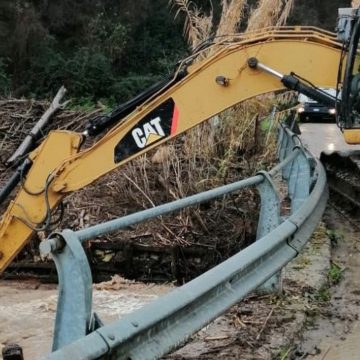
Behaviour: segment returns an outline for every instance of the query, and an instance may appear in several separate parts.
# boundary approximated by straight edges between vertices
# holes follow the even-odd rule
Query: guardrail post
[[[285,136],[286,140],[287,138],[286,147],[284,150],[284,159],[288,156],[289,156],[295,147],[295,143],[292,136],[288,136],[286,133]],[[293,161],[283,167],[282,174],[283,179],[288,180],[290,176],[292,165],[293,167]]]
[[[310,185],[310,190],[316,182],[317,178],[317,175],[315,171],[317,166],[316,159],[314,159],[311,155],[307,153],[306,156],[309,163],[310,169],[310,176],[311,180]]]
[[[42,254],[51,254],[57,269],[59,285],[58,290],[58,300],[54,332],[52,352],[87,335],[96,326],[93,322],[91,315],[92,299],[92,279],[91,272],[87,258],[82,246],[75,233],[70,230],[64,230],[61,234],[57,233],[51,235],[50,238],[44,241],[40,245],[40,250]]]
[[[285,158],[285,152],[287,145],[288,138],[287,137],[284,129],[282,124],[280,124],[279,129],[279,137],[278,142],[279,144],[277,152],[277,155],[281,163]]]
[[[290,111],[283,121],[283,123],[287,125],[288,127],[293,133],[298,135],[301,134],[300,129],[297,123],[297,114],[295,110],[294,109]]]
[[[257,186],[261,199],[261,206],[258,223],[257,232],[257,240],[261,239],[279,226],[281,222],[280,211],[280,199],[274,183],[270,175],[266,171],[262,171],[257,174],[264,176],[264,181]],[[279,272],[273,276],[257,289],[258,292],[262,293],[281,292],[281,273]]]
[[[291,129],[289,130],[293,130],[294,127],[298,128],[298,126],[296,122],[296,114],[292,113],[289,115],[284,117],[282,121],[280,122],[279,127],[279,135],[278,144],[279,144],[277,152],[278,157],[280,161],[283,161],[295,145],[294,143],[289,145],[289,141],[292,141],[291,137],[287,136],[285,129],[285,127]]]
[[[288,184],[289,196],[291,200],[291,212],[294,213],[304,202],[308,198],[310,190],[311,180],[311,167],[307,158],[305,151],[302,147],[297,147],[301,150],[298,155],[292,163]]]
[[[273,127],[275,122],[275,119],[277,111],[277,107],[274,105],[270,115],[269,118],[269,127],[267,131],[266,139],[266,143],[268,143],[270,135],[272,132]]]

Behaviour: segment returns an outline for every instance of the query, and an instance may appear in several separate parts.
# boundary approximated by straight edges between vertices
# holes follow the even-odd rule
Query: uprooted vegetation
[[[259,112],[265,116],[276,99],[266,98],[251,100],[237,108],[228,110],[219,118],[195,128],[171,143],[154,150],[104,177],[92,185],[65,198],[65,214],[58,229],[67,228],[77,229],[118,217],[248,177],[272,164],[275,144],[273,135],[269,136],[265,121],[259,121]],[[86,246],[92,263],[97,265],[104,271],[120,271],[131,277],[150,279],[183,279],[188,278],[223,260],[253,240],[257,218],[259,198],[256,189],[249,189],[167,216],[162,217],[93,241]],[[2,186],[11,173],[12,169],[5,169],[4,163],[13,152],[47,106],[47,102],[38,102],[23,100],[1,100],[0,108],[2,114],[1,137],[1,182]],[[53,119],[50,127],[80,131],[85,128],[85,123],[100,109],[87,113],[70,110],[60,111]],[[39,261],[38,250],[39,237],[35,237],[18,259]],[[175,268],[171,265],[175,258],[177,264]],[[39,234],[42,239],[47,234]]]

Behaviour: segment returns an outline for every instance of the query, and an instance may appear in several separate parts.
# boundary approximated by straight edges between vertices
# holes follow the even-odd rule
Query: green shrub
[[[330,268],[328,274],[329,281],[333,284],[338,284],[341,280],[343,276],[343,274],[342,276],[343,270],[336,264],[332,263]]]
[[[94,52],[88,48],[81,48],[75,53],[73,57],[65,62],[64,72],[63,77],[64,85],[68,88],[70,92],[76,96],[89,96],[95,98],[112,95],[111,94],[110,88],[113,82],[112,77],[111,62],[106,56],[101,53]]]
[[[119,103],[127,100],[133,97],[141,92],[160,79],[160,77],[151,74],[147,75],[140,75],[130,74],[129,76],[123,77],[118,78],[114,83],[112,89],[112,95],[116,103]]]
[[[40,54],[32,59],[30,75],[31,91],[39,96],[54,94],[62,84],[68,89],[70,96],[79,98],[88,97],[95,99],[97,98],[111,96],[111,87],[113,83],[111,67],[111,63],[103,54],[94,52],[88,48],[81,48],[68,58],[59,52],[51,48],[44,49]]]

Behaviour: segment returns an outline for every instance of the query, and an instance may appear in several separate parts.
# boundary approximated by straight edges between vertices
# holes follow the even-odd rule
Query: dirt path
[[[187,345],[167,357],[172,360],[192,360],[196,359],[211,360],[220,359],[263,360],[289,360],[295,349],[294,344],[298,341],[307,319],[307,309],[312,306],[313,299],[326,282],[329,269],[330,245],[329,239],[325,235],[325,228],[320,226],[309,243],[301,254],[288,265],[283,272],[283,294],[279,295],[257,296],[251,296],[232,308],[224,315],[195,335]]]
[[[340,283],[329,288],[329,302],[319,309],[315,317],[310,321],[308,321],[308,330],[303,333],[303,341],[298,352],[301,359],[318,360],[356,360],[360,359],[360,324],[359,320],[360,312],[360,232],[334,209],[329,209],[325,218],[329,228],[334,229],[334,234],[338,241],[333,248],[332,253],[333,270],[336,266],[340,268],[341,276]],[[336,267],[334,271],[334,277],[337,273]],[[324,292],[324,297],[328,296]]]

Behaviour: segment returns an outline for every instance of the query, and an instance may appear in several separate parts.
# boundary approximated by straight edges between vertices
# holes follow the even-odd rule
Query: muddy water
[[[330,288],[331,299],[328,307],[320,308],[317,316],[308,322],[308,330],[304,332],[299,358],[313,360],[360,360],[360,303],[360,232],[349,223],[338,213],[330,208],[325,219],[329,227],[335,230],[339,238],[337,245],[333,248],[332,261],[343,269],[342,278],[339,284]]]
[[[40,284],[34,281],[26,282],[14,282],[0,281],[0,346],[10,343],[17,343],[23,347],[26,360],[38,359],[50,352],[57,297],[57,289],[53,286]],[[169,291],[171,287],[165,285],[161,286],[125,283],[117,283],[106,286],[102,289],[94,289],[93,298],[95,310],[106,324],[138,309]]]

